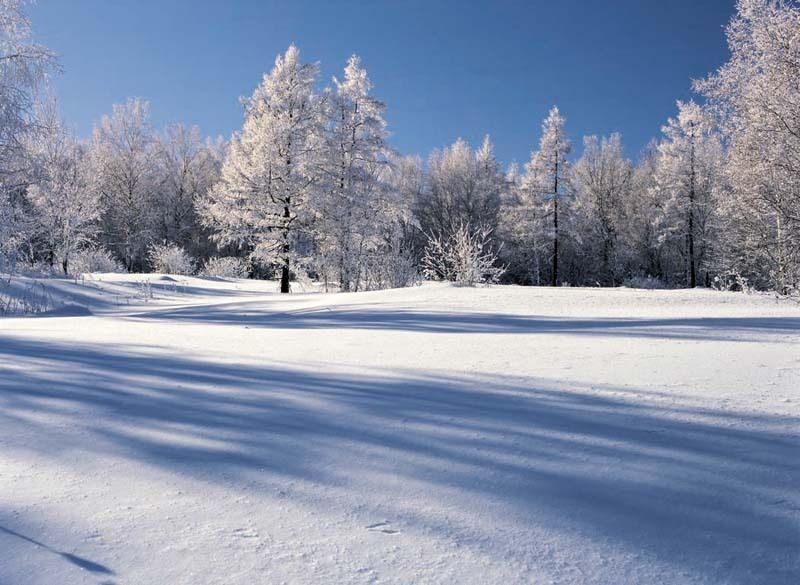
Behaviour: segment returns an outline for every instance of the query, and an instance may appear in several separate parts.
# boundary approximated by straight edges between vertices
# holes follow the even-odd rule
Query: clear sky
[[[131,95],[149,99],[154,125],[177,121],[199,126],[204,134],[227,136],[241,125],[242,111],[238,98],[251,93],[278,54],[294,41],[305,60],[320,61],[325,83],[342,69],[349,54],[359,53],[374,83],[376,96],[385,101],[393,146],[402,152],[426,154],[461,137],[475,144],[490,133],[501,161],[525,161],[538,142],[541,120],[554,103],[561,108],[576,146],[583,135],[621,132],[629,154],[634,157],[675,110],[674,100],[691,98],[690,80],[720,67],[727,55],[723,28],[734,11],[734,0],[526,0],[515,1],[379,0],[40,0],[30,10],[37,40],[60,54],[64,71],[52,81],[66,117],[80,135],[88,135],[95,120]]]

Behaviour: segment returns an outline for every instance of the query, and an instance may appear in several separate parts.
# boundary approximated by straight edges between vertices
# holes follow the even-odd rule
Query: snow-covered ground
[[[46,286],[61,308],[51,315],[0,319],[0,584],[77,584],[480,583],[594,583],[613,584],[688,583],[797,585],[800,581],[800,307],[768,297],[705,291],[653,291],[500,287],[465,289],[436,285],[372,293],[277,295],[274,283],[99,274],[83,283],[49,280]]]

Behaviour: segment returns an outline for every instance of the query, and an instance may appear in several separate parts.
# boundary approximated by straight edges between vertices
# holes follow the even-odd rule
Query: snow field
[[[55,297],[85,309],[82,315],[0,319],[0,580],[1,584],[100,583],[672,583],[795,584],[800,578],[800,407],[800,308],[766,296],[698,291],[497,287],[470,289],[436,285],[360,294],[275,294],[275,283],[153,276],[95,275],[90,285],[48,280]],[[151,296],[137,296],[142,280],[150,280]]]

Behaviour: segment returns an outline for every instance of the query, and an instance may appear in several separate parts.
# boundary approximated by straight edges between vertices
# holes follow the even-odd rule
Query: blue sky
[[[538,141],[541,120],[554,103],[560,106],[576,146],[584,135],[621,131],[628,153],[634,157],[675,110],[674,100],[691,98],[690,80],[720,67],[727,55],[723,27],[734,11],[734,0],[647,0],[409,1],[135,0],[40,0],[30,10],[37,40],[60,54],[64,71],[53,80],[65,116],[81,136],[89,134],[94,121],[130,95],[149,99],[154,125],[175,121],[198,125],[205,134],[227,136],[241,125],[242,112],[238,97],[250,94],[279,53],[294,41],[306,60],[321,62],[323,81],[340,72],[350,54],[359,53],[372,78],[377,96],[386,102],[393,146],[402,152],[426,154],[461,137],[475,144],[490,133],[501,161],[525,160]]]

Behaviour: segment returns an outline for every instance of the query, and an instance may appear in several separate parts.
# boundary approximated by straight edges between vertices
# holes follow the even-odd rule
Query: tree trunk
[[[541,284],[541,271],[538,242],[536,234],[536,230],[538,229],[536,213],[534,213],[532,225],[532,235],[533,265],[532,283],[538,286]]]
[[[695,189],[696,178],[695,161],[694,136],[692,136],[690,159],[690,177],[689,198],[688,221],[688,245],[689,267],[689,285],[692,289],[696,287],[696,267],[695,256],[694,233],[694,207],[696,194]],[[695,128],[692,122],[692,131]]]
[[[289,254],[290,250],[289,237],[289,227],[288,222],[284,227],[282,236],[283,240],[282,248],[283,256],[283,265],[281,275],[280,293],[290,293],[290,258]],[[291,217],[288,202],[284,207],[284,217],[287,221]]]
[[[349,266],[349,249],[347,244],[342,244],[340,254],[340,265],[339,269],[340,275],[340,292],[350,292],[351,288],[351,280]]]
[[[290,272],[289,259],[288,257],[284,259],[284,264],[282,268],[281,277],[280,293],[290,293]]]
[[[689,284],[690,288],[696,288],[696,271],[694,233],[694,182],[692,179],[692,185],[690,189],[690,199],[688,219],[688,245],[689,267]]]
[[[558,208],[558,200],[556,196],[554,199],[554,227],[553,250],[552,283],[554,287],[558,285],[558,266],[559,244]]]
[[[552,282],[552,286],[554,287],[558,285],[558,264],[559,242],[558,206],[558,153],[556,153],[555,171],[553,197],[554,207],[554,216],[553,214],[554,222],[553,251]]]
[[[788,284],[786,280],[787,269],[784,243],[783,238],[783,224],[780,212],[776,213],[776,226],[777,262],[776,289],[780,294],[784,295],[788,294],[789,290]]]

